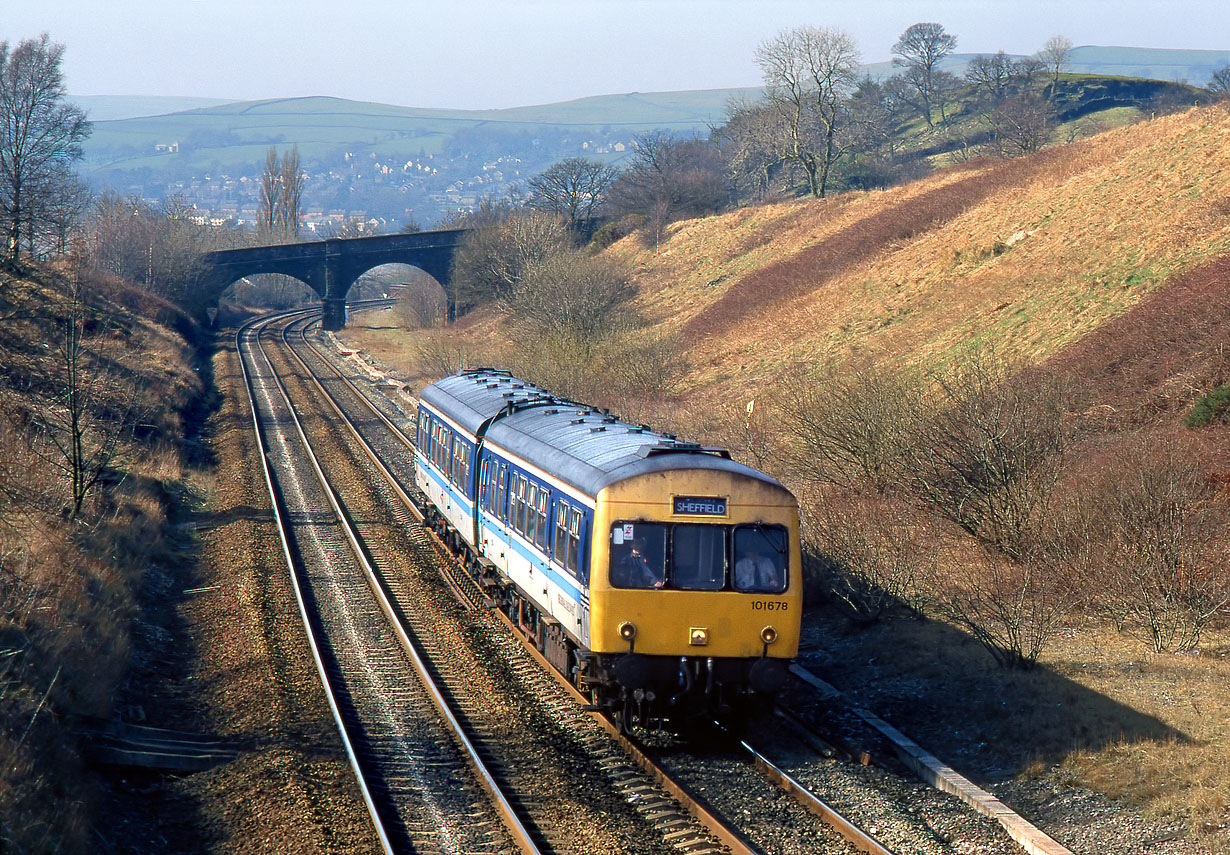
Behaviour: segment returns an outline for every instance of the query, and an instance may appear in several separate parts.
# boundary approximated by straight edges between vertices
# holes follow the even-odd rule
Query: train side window
[[[733,541],[735,590],[743,592],[781,593],[786,590],[787,584],[788,533],[783,526],[744,525],[735,527]]]
[[[550,501],[551,495],[548,489],[541,487],[538,492],[537,509],[537,525],[535,541],[539,548],[545,553],[547,549],[549,540],[549,521],[551,505]]]
[[[420,452],[426,452],[427,448],[428,430],[429,419],[425,410],[420,409],[417,414],[416,441],[416,446]]]
[[[568,543],[569,507],[565,500],[561,499],[556,503],[554,535],[552,554],[554,562],[571,570],[575,570],[575,567],[569,567],[566,560]]]
[[[513,525],[514,529],[520,533],[524,534],[526,529],[526,501],[528,485],[527,479],[523,476],[517,474],[517,488],[514,500],[515,502]]]
[[[584,516],[580,510],[573,508],[571,511],[568,530],[567,560],[566,565],[576,576],[584,581],[585,577],[581,563],[581,552],[580,547],[582,539],[582,527]]]
[[[489,459],[484,457],[481,461],[479,467],[479,478],[478,483],[479,487],[478,502],[483,509],[489,510],[490,496],[488,486],[488,471],[490,462]]]
[[[508,480],[508,468],[507,464],[500,464],[499,478],[497,496],[497,507],[496,511],[497,515],[502,521],[507,522],[509,514],[507,504]]]
[[[510,481],[508,502],[509,520],[508,518],[509,526],[515,531],[519,531],[519,516],[520,500],[518,492],[522,487],[521,479],[519,475],[515,473],[510,473]]]
[[[536,503],[537,505],[538,488],[536,484],[530,483],[527,492],[525,506],[525,516],[523,530],[527,540],[532,543],[536,541],[537,524]]]
[[[468,498],[472,498],[471,471],[472,467],[471,462],[472,446],[458,436],[455,466],[457,481],[462,493]]]

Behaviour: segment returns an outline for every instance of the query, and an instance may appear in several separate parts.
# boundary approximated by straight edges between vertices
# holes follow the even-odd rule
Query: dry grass
[[[1230,738],[1230,632],[1212,634],[1201,656],[1144,654],[1137,644],[1107,628],[1092,623],[1075,626],[1042,659],[1041,668],[1026,672],[999,669],[979,645],[939,623],[910,621],[881,624],[854,634],[840,621],[820,619],[810,640],[823,654],[825,674],[953,765],[987,784],[1018,774],[1039,775],[1056,768],[1062,778],[1144,806],[1151,814],[1185,818],[1215,852],[1230,851],[1230,836],[1220,829],[1230,810],[1230,792],[1227,788],[1226,747]]]

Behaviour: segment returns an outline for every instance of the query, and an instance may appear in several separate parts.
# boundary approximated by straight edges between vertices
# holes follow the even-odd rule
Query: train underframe
[[[769,711],[787,679],[787,662],[774,658],[741,659],[695,656],[667,656],[636,654],[633,644],[626,653],[597,653],[580,648],[553,617],[543,614],[533,601],[486,559],[479,557],[443,517],[433,509],[426,521],[460,562],[469,577],[484,591],[486,604],[500,609],[546,660],[589,700],[591,708],[603,711],[623,729],[635,724],[648,728],[682,729],[693,722],[717,720],[730,727],[740,727],[751,718]]]

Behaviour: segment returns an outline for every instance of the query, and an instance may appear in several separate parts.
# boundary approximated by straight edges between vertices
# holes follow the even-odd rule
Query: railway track
[[[372,571],[341,507],[323,473],[261,340],[265,322],[240,329],[237,342],[252,407],[254,425],[263,453],[263,464],[288,564],[323,686],[382,846],[386,852],[504,852],[513,847],[527,853],[540,851],[500,793],[485,783],[491,778],[476,758],[457,749],[465,744],[425,669],[418,662],[417,679],[411,678],[414,656],[406,640],[383,616],[372,593]],[[476,797],[485,788],[488,798]]]
[[[349,446],[349,465],[362,472],[373,494],[357,516],[368,521],[387,513],[386,524],[356,524],[360,551],[371,556],[372,572],[389,603],[388,612],[418,646],[445,695],[455,699],[461,720],[494,781],[517,794],[511,797],[547,851],[803,852],[1019,852],[994,829],[980,828],[964,841],[931,826],[913,807],[883,809],[904,815],[913,832],[892,835],[900,847],[892,851],[875,839],[875,822],[867,831],[844,819],[801,781],[816,766],[816,754],[800,760],[801,737],[784,750],[779,726],[768,739],[766,752],[726,739],[722,748],[683,746],[648,735],[646,745],[629,741],[602,718],[585,712],[580,698],[542,662],[533,662],[537,652],[512,638],[518,634],[507,620],[497,633],[493,613],[481,606],[483,594],[441,543],[419,524],[413,496],[413,452],[407,437],[414,415],[373,387],[372,378],[315,340],[314,321],[306,315],[282,327],[281,350],[294,354],[294,365],[284,357],[280,368],[306,411],[326,400],[331,416],[314,419],[316,442]],[[614,803],[639,820],[614,836],[640,835],[636,846],[577,844],[576,837],[588,839],[595,816],[610,812]],[[564,756],[588,767],[570,784],[553,788],[526,780],[517,768],[558,769]],[[490,699],[503,690],[520,695],[523,709],[511,711]],[[606,791],[610,801],[580,806],[576,792]],[[471,692],[479,669],[493,669],[495,685]],[[537,756],[519,755],[513,747],[528,741],[545,742]],[[399,530],[404,552],[394,555],[384,543],[393,529]],[[473,644],[471,657],[457,657],[464,644]],[[447,589],[438,584],[441,569],[451,581]],[[557,814],[562,801],[574,809],[565,816]],[[796,777],[786,770],[793,766],[808,773]],[[561,781],[575,773],[561,768]]]

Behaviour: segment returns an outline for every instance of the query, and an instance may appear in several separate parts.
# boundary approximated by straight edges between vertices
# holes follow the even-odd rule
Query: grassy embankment
[[[191,325],[178,309],[102,275],[80,274],[80,302],[71,297],[73,270],[41,268],[24,277],[0,274],[0,758],[0,851],[92,851],[100,842],[96,832],[117,819],[101,815],[110,782],[83,762],[80,729],[85,720],[122,714],[131,719],[141,699],[127,692],[133,659],[159,656],[159,631],[143,615],[188,569],[172,527],[194,451],[183,444],[203,392],[184,333]],[[69,448],[76,433],[85,452],[79,472],[101,476],[75,514]],[[78,350],[66,334],[76,328]]]
[[[690,363],[676,396],[662,401],[596,401],[634,419],[742,451],[751,431],[773,433],[776,381],[799,365],[902,364],[940,371],[977,345],[992,346],[1003,356],[1051,366],[1085,386],[1088,454],[1140,440],[1166,445],[1184,432],[1181,421],[1194,402],[1230,375],[1230,111],[1209,107],[1125,127],[1018,161],[971,162],[887,191],[764,206],[677,224],[656,251],[630,238],[607,250],[633,267],[640,292],[636,302],[654,334],[676,336]],[[852,636],[820,610],[813,640],[828,656],[829,676],[866,697],[923,742],[983,779],[1056,770],[1061,776],[1131,800],[1156,813],[1183,816],[1219,852],[1230,852],[1228,695],[1230,636],[1224,625],[1206,634],[1201,656],[1154,655],[1091,616],[1077,616],[1032,672],[1003,672],[970,639],[937,623],[884,624]],[[396,329],[348,330],[347,339],[421,381],[419,348],[459,350],[471,363],[516,365],[500,318],[481,314],[453,328],[407,337]],[[1224,425],[1184,434],[1210,451],[1203,465],[1225,500],[1230,432]],[[758,400],[756,424],[746,422],[746,403]]]

